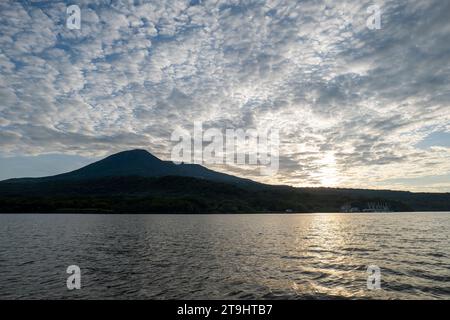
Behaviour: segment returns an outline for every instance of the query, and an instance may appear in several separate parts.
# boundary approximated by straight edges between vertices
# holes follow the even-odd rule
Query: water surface
[[[380,299],[450,299],[450,213],[371,213],[362,214],[174,215],[9,214],[0,215],[0,299],[95,299],[297,299],[373,298]],[[77,264],[81,269],[81,289],[70,291],[66,288],[66,267]],[[367,290],[367,265],[378,265],[381,270],[381,290]]]

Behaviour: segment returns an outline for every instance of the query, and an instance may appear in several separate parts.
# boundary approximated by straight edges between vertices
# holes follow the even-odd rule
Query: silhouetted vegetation
[[[337,212],[346,203],[363,209],[368,202],[386,202],[392,211],[450,211],[450,194],[412,193],[408,192],[320,188],[295,188],[282,186],[254,185],[245,186],[180,176],[167,176],[165,177],[118,177],[78,180],[11,180],[0,183],[0,212],[19,213],[23,212],[36,213],[76,212],[133,213],[245,213],[268,212],[285,212],[288,208],[294,212]]]

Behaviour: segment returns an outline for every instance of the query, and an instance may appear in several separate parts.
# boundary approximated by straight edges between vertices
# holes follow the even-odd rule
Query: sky
[[[142,147],[164,160],[169,160],[173,143],[169,139],[174,130],[191,128],[194,121],[202,121],[207,128],[256,128],[277,127],[280,133],[279,168],[277,175],[261,176],[258,170],[247,166],[217,165],[207,167],[264,182],[297,186],[369,188],[450,193],[450,2],[441,0],[349,1],[238,0],[210,1],[14,1],[2,0],[0,4],[0,180],[14,177],[50,175],[75,169],[113,153]],[[71,3],[81,7],[81,30],[72,30],[66,27],[66,9]],[[375,4],[381,9],[381,29],[368,28],[367,21],[372,14],[367,8]]]

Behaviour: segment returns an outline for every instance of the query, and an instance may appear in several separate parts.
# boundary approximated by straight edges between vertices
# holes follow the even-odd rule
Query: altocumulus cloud
[[[270,126],[280,128],[280,169],[277,177],[258,177],[258,171],[242,167],[213,167],[261,181],[306,186],[332,186],[389,188],[432,191],[450,191],[450,148],[446,145],[418,147],[429,136],[448,136],[450,129],[450,1],[334,1],[328,0],[306,1],[277,0],[267,1],[111,1],[75,1],[81,8],[81,30],[68,30],[65,25],[67,3],[60,1],[0,1],[0,153],[2,157],[60,154],[97,158],[116,151],[139,147],[147,149],[163,158],[168,158],[171,150],[170,133],[176,128],[191,128],[194,120],[202,121],[209,127],[265,128]],[[381,30],[366,28],[367,8],[374,4],[381,8]]]

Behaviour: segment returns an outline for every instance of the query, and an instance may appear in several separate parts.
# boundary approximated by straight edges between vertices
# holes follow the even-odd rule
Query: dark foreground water
[[[450,213],[403,213],[399,214],[323,214],[291,215],[38,215],[0,215],[0,299],[80,298],[137,299],[265,299],[393,298],[404,299],[431,298],[450,299]],[[81,289],[69,291],[66,286],[68,265],[78,265],[81,269]],[[381,270],[381,290],[367,290],[367,265],[377,265]]]

